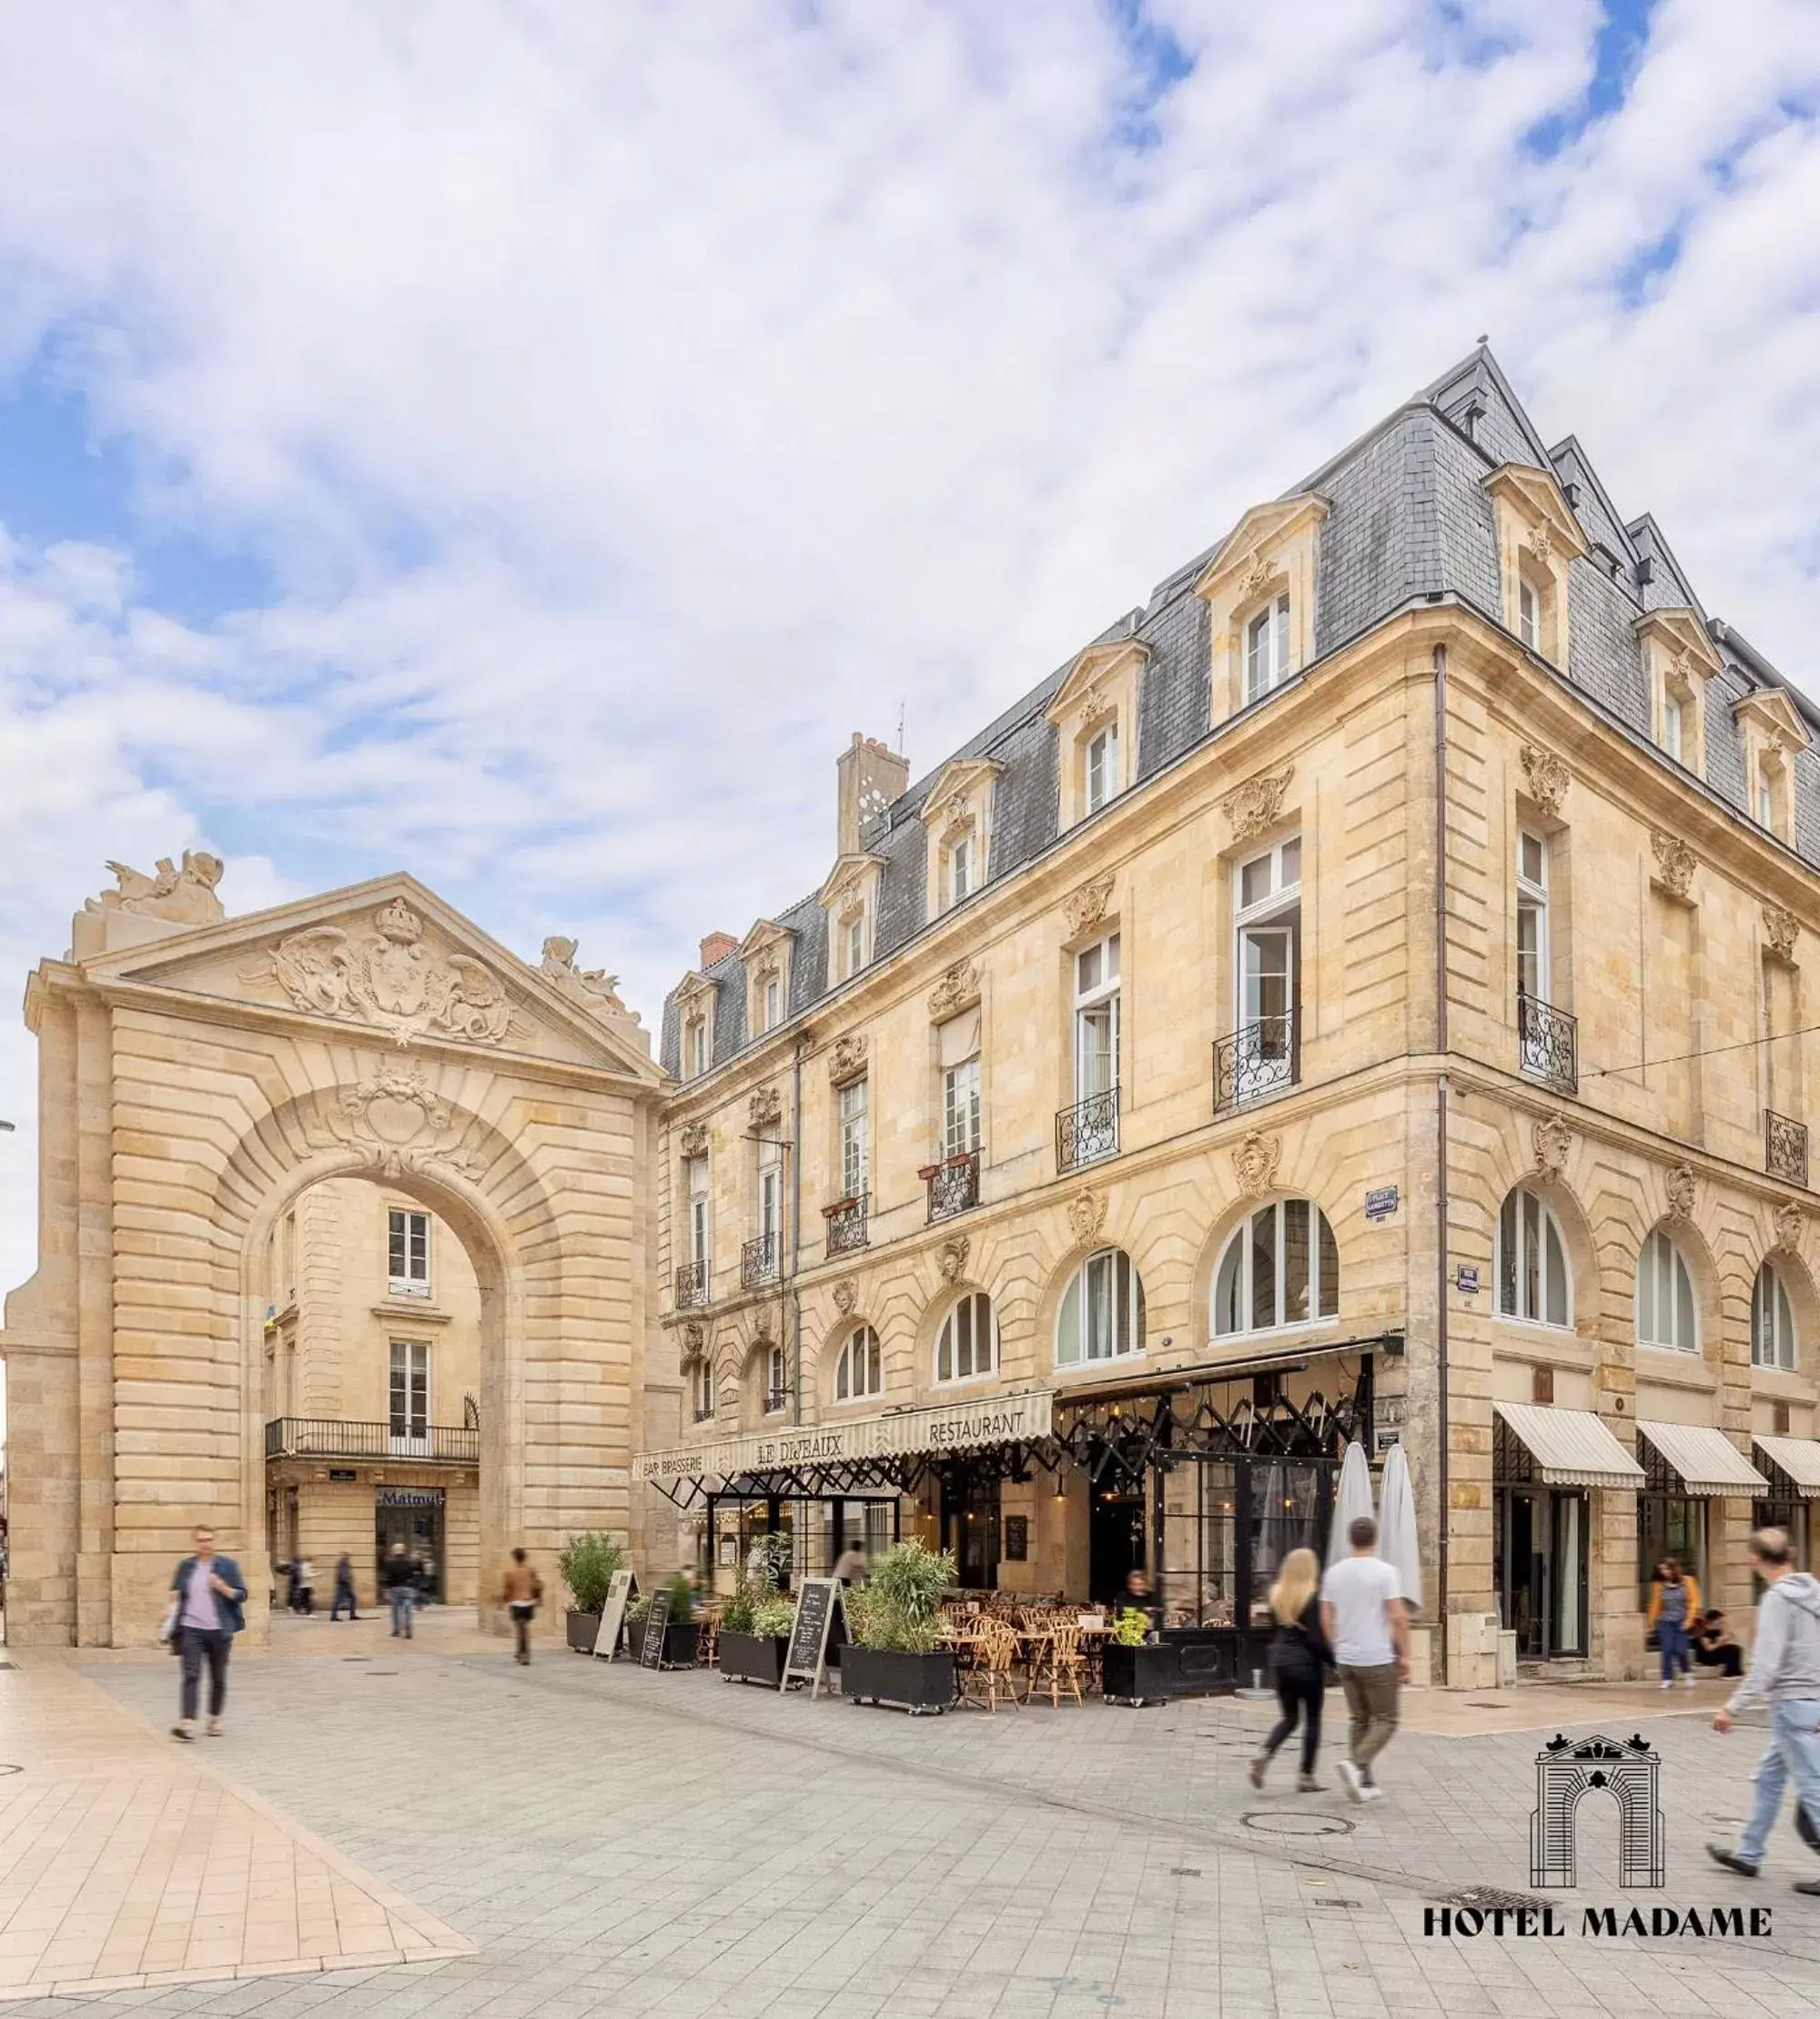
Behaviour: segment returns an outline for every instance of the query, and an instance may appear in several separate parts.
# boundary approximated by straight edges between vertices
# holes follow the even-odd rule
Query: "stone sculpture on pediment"
[[[561,994],[593,1014],[625,1018],[637,1024],[638,1013],[630,1011],[617,993],[618,975],[609,975],[602,970],[581,970],[575,964],[579,944],[573,937],[551,934],[543,941],[538,973]]]
[[[366,1166],[381,1176],[394,1179],[407,1171],[449,1170],[464,1176],[472,1175],[474,1159],[446,1139],[460,1132],[451,1107],[431,1087],[425,1067],[420,1062],[376,1058],[369,1072],[353,1085],[341,1090],[327,1114],[329,1131],[338,1142],[359,1154]]]
[[[167,858],[159,859],[151,876],[111,860],[106,865],[116,879],[116,889],[86,900],[85,910],[91,913],[115,910],[188,925],[204,925],[221,922],[227,914],[215,889],[225,873],[223,859],[210,853],[185,850],[179,869]]]
[[[422,944],[422,921],[401,898],[395,898],[373,914],[371,934],[358,936],[335,924],[311,927],[288,936],[241,974],[248,982],[276,984],[298,1010],[384,1028],[401,1048],[419,1037],[436,1035],[467,1043],[498,1045],[510,1034],[515,1018],[501,981],[481,962],[461,953],[436,954]]]

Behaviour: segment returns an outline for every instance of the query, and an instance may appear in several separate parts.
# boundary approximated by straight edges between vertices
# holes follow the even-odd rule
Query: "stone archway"
[[[41,1043],[40,1269],[5,1307],[13,1469],[9,1632],[26,1644],[136,1644],[152,1638],[171,1567],[197,1521],[209,1521],[265,1590],[261,1271],[268,1232],[288,1203],[327,1176],[370,1176],[428,1203],[458,1232],[482,1287],[481,1591],[492,1590],[505,1550],[524,1541],[554,1585],[554,1555],[567,1533],[588,1526],[629,1532],[633,1399],[640,1384],[645,1273],[639,1182],[660,1075],[606,978],[578,974],[565,941],[533,970],[404,876],[241,919],[197,919],[208,904],[189,891],[177,912],[100,906],[78,917],[74,956],[34,972],[26,1015]]]

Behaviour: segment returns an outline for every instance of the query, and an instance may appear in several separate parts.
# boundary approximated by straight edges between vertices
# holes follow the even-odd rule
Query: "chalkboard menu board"
[[[838,1639],[845,1640],[844,1614],[841,1599],[842,1580],[832,1577],[802,1579],[796,1611],[779,1688],[787,1689],[793,1679],[812,1681],[812,1697],[817,1693],[824,1674],[829,1637],[838,1621]]]
[[[641,1655],[641,1667],[656,1671],[661,1667],[663,1645],[671,1610],[672,1593],[667,1588],[654,1595],[647,1618],[644,1639]]]
[[[628,1601],[636,1590],[635,1575],[629,1568],[614,1573],[602,1610],[592,1651],[595,1656],[612,1659],[617,1654]]]
[[[1027,1560],[1029,1519],[1026,1516],[1006,1516],[1004,1522],[1005,1558],[1012,1562]]]

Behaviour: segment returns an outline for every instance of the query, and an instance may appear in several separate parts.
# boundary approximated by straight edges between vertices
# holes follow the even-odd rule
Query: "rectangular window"
[[[1294,1073],[1296,1020],[1299,1004],[1299,836],[1292,836],[1239,865],[1235,875],[1235,923],[1236,1039],[1230,1069],[1232,1098],[1253,1098],[1291,1080]]]
[[[1252,619],[1247,629],[1246,666],[1246,702],[1258,700],[1286,678],[1289,669],[1289,599],[1286,593]]]
[[[1118,742],[1116,725],[1109,724],[1090,740],[1086,752],[1085,812],[1090,813],[1099,809],[1120,790],[1118,775]]]
[[[953,843],[949,852],[949,872],[950,904],[957,904],[966,897],[974,887],[972,871],[972,841],[970,836],[963,836]]]
[[[850,920],[846,928],[846,973],[849,978],[857,974],[865,964],[864,942],[865,916],[862,914]]]
[[[767,1244],[767,1260],[772,1267],[777,1266],[783,1218],[782,1206],[783,1191],[782,1145],[774,1141],[763,1141],[759,1146],[759,1235]]]
[[[1517,942],[1519,994],[1543,1004],[1550,1001],[1548,848],[1544,838],[1524,829],[1519,833],[1517,868]]]
[[[1527,579],[1520,578],[1518,587],[1518,607],[1519,634],[1522,642],[1532,650],[1540,650],[1540,599],[1537,590]]]
[[[707,1030],[705,1021],[699,1019],[689,1024],[686,1035],[686,1070],[690,1077],[701,1076],[708,1068]]]
[[[868,1082],[862,1078],[839,1089],[841,1181],[843,1196],[857,1198],[865,1196],[869,1189],[869,1143]]]
[[[1119,936],[1113,934],[1076,955],[1076,1102],[1117,1093],[1119,1075]]]
[[[943,1146],[945,1156],[956,1156],[976,1152],[980,1146],[980,1063],[977,1054],[943,1071],[944,1132]]]
[[[405,1210],[389,1211],[389,1289],[391,1294],[428,1297],[430,1294],[430,1215]]]
[[[1666,694],[1663,705],[1663,748],[1667,754],[1679,762],[1683,757],[1683,702],[1673,695]]]
[[[429,1390],[429,1348],[425,1343],[393,1340],[390,1345],[389,1431],[391,1439],[416,1442],[427,1439],[430,1417]]]
[[[766,1388],[764,1405],[766,1413],[778,1413],[784,1408],[787,1398],[784,1349],[774,1345],[769,1348],[766,1362]]]
[[[687,1159],[688,1260],[693,1263],[705,1263],[709,1257],[709,1160],[703,1156]]]

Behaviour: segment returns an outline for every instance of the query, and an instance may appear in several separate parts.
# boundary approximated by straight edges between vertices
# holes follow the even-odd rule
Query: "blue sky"
[[[71,1],[14,13],[0,86],[0,965],[20,984],[115,857],[141,863],[206,843],[230,858],[223,895],[237,912],[405,865],[522,953],[566,930],[651,1018],[706,929],[738,932],[821,882],[834,850],[834,758],[854,730],[905,736],[925,771],[1171,570],[1490,333],[1546,438],[1578,432],[1624,514],[1653,510],[1707,601],[1799,679],[1815,679],[1820,512],[1820,42],[1814,1],[1348,0],[1293,10],[1207,0],[721,0],[703,9],[450,0],[432,10],[358,0],[227,12],[202,0]],[[33,1050],[17,1024],[0,1031],[0,1283],[28,1273]]]

